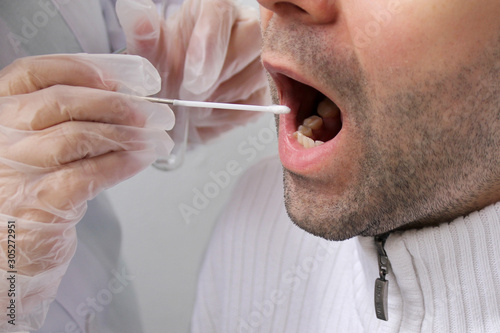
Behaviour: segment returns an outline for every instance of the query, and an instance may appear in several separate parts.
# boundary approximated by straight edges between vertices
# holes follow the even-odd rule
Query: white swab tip
[[[286,114],[291,112],[291,109],[288,107],[284,105],[271,105],[270,107],[269,105],[269,110],[274,113],[277,114]]]

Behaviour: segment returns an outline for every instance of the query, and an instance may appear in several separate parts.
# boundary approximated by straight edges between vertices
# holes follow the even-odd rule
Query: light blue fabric
[[[115,0],[0,0],[0,69],[8,65],[17,58],[33,55],[60,53],[74,53],[78,52],[95,53],[109,53],[125,47],[125,37],[119,25],[114,9]]]
[[[28,55],[37,55],[57,53],[73,53],[82,52],[83,50],[70,28],[54,4],[48,0],[18,0],[14,1],[10,0],[0,0],[0,18],[5,22],[5,26],[10,30],[6,34],[2,33],[2,39],[6,39],[17,57]],[[4,46],[1,50],[5,50],[9,46]],[[2,62],[2,68],[8,64]],[[14,59],[8,59],[10,63]]]

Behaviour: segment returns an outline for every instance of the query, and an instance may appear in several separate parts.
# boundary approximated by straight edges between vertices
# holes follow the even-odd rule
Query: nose
[[[336,18],[338,12],[337,8],[338,4],[337,5],[338,0],[288,0],[284,1],[280,0],[258,0],[260,5],[269,11],[283,18],[298,20],[304,23],[313,24],[325,24],[332,23]]]

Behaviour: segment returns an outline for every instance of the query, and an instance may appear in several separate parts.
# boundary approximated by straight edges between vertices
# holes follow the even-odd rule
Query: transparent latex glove
[[[102,191],[135,174],[153,162],[158,154],[168,154],[173,144],[164,130],[173,127],[174,115],[168,107],[147,102],[122,93],[143,95],[156,93],[160,88],[160,78],[154,67],[147,60],[137,56],[117,55],[91,55],[82,54],[32,57],[18,60],[0,72],[0,303],[3,309],[0,324],[0,332],[33,331],[42,325],[50,303],[55,298],[58,286],[76,248],[75,225],[86,212],[86,202]],[[6,308],[11,302],[15,300],[15,316],[11,317],[5,315]],[[15,318],[15,327],[7,322]]]
[[[118,16],[127,38],[127,53],[144,56],[156,67],[162,77],[162,88],[159,97],[205,101],[264,105],[270,103],[266,76],[260,61],[261,36],[257,10],[251,7],[241,6],[231,0],[186,0],[180,9],[164,20],[151,0],[118,0],[116,6]],[[191,109],[186,111],[175,110],[177,119],[176,125],[171,133],[176,144],[183,139],[184,129],[181,124],[184,116],[189,118],[189,143],[204,142],[234,127],[245,123],[257,116],[256,112],[225,110],[199,109]]]

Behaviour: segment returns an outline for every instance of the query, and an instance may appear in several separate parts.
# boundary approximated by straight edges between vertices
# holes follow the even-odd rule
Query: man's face
[[[344,239],[357,235],[374,235],[403,227],[415,227],[447,221],[481,208],[500,199],[500,28],[500,1],[496,0],[314,0],[296,0],[286,1],[260,0],[263,41],[263,62],[271,77],[276,103],[289,105],[292,114],[279,116],[279,150],[284,169],[285,203],[291,219],[305,230],[328,239]],[[294,133],[304,121],[315,130],[302,129],[305,137]],[[325,142],[311,148],[303,147],[316,144],[315,139]],[[319,113],[322,119],[306,119]]]

